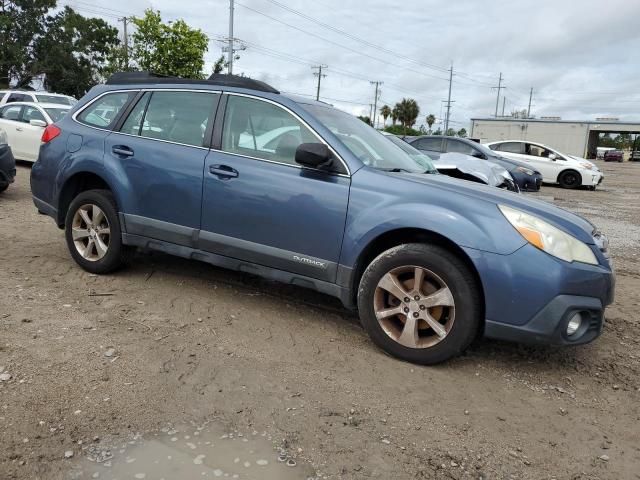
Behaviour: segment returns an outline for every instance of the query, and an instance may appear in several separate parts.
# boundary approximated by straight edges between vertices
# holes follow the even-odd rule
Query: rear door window
[[[431,151],[436,152],[442,152],[443,148],[443,138],[422,138],[411,144],[417,148],[421,150]]]
[[[139,114],[141,106],[137,105],[123,127],[134,129],[138,126],[140,136],[177,143],[196,146],[203,146],[205,134],[207,127],[215,112],[215,107],[219,97],[218,93],[183,91],[157,91],[153,92],[146,108],[141,126],[136,123],[136,118],[132,118],[135,114]]]
[[[80,122],[90,126],[107,129],[111,128],[114,125],[119,113],[128,102],[137,92],[114,92],[106,94],[99,98],[84,109],[80,113],[76,118]]]
[[[21,112],[23,107],[20,105],[13,105],[11,106],[6,106],[0,110],[0,118],[8,120],[19,121]]]
[[[31,120],[40,120],[46,122],[46,120],[44,116],[37,108],[29,106],[25,106],[24,109],[21,121],[25,123],[30,123]]]
[[[8,98],[6,102],[7,103],[23,101],[30,101],[32,100],[28,95],[20,93],[11,93]]]
[[[520,142],[507,142],[498,144],[495,150],[500,151],[519,154],[524,154],[524,143]]]

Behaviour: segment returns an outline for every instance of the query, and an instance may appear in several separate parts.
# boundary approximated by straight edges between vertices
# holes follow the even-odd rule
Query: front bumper
[[[602,183],[604,176],[602,172],[597,170],[581,170],[582,181],[582,185],[585,186],[593,187],[597,186]]]
[[[602,330],[605,309],[614,299],[615,275],[609,261],[597,247],[592,246],[601,264],[596,266],[576,262],[568,263],[551,256],[528,244],[509,255],[498,255],[469,249],[465,250],[476,267],[481,280],[485,299],[485,336],[522,343],[565,345],[588,343],[598,337]],[[575,313],[583,314],[583,324],[575,335],[566,335],[568,322]]]

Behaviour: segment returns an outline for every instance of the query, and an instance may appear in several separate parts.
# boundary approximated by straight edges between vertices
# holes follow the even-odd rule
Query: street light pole
[[[234,35],[233,31],[234,27],[234,0],[230,0],[230,8],[229,21],[228,44],[228,74],[232,76],[233,72],[234,40]]]

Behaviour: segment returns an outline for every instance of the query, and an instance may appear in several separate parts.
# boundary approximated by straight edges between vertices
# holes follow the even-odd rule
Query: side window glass
[[[135,92],[114,92],[105,95],[96,100],[86,108],[77,116],[77,120],[88,125],[101,128],[109,128],[114,124],[118,114],[129,100],[135,95]]]
[[[474,149],[470,146],[462,142],[454,140],[449,139],[447,142],[447,152],[452,152],[461,153],[467,155],[474,155]]]
[[[424,138],[419,140],[418,141],[418,148],[424,150],[437,152],[441,152],[443,144],[443,139],[439,138]]]
[[[523,153],[522,144],[518,142],[504,142],[506,143],[499,144],[497,149],[500,151],[519,154]]]
[[[36,108],[30,106],[26,106],[23,113],[22,118],[22,122],[28,123],[32,120],[37,120],[46,121],[44,115]]]
[[[295,165],[295,152],[300,143],[309,143],[319,141],[306,126],[290,113],[282,108],[264,101],[245,97],[230,95],[226,107],[222,139],[222,151]]]
[[[141,126],[146,107],[151,94],[150,92],[146,92],[139,100],[132,110],[120,129],[120,132],[135,135],[140,135]]]
[[[537,145],[529,144],[528,145],[528,154],[532,156],[540,157],[544,158],[548,158],[551,152],[548,150],[544,148]]]
[[[17,102],[21,101],[30,100],[25,94],[15,93],[11,93],[8,98],[6,102],[6,103]]]
[[[152,138],[196,146],[202,146],[209,118],[214,114],[214,106],[219,95],[220,94],[201,92],[163,91],[161,92],[153,92],[145,113],[140,135],[143,137]]]
[[[0,118],[6,119],[8,120],[19,121],[20,114],[22,106],[17,105],[15,106],[8,106],[3,108],[0,113]]]

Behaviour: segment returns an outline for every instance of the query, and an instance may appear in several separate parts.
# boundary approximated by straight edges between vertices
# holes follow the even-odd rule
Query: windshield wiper
[[[404,168],[395,167],[393,168],[382,168],[378,167],[378,169],[386,172],[399,173],[397,172],[414,173],[418,173]]]

